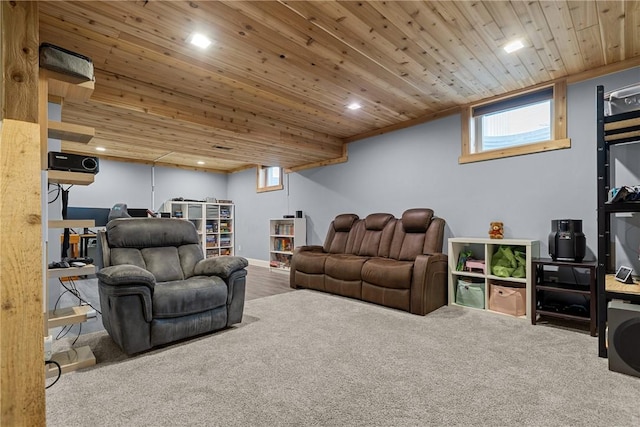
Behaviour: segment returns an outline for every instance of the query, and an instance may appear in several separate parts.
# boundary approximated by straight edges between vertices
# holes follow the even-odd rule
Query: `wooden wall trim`
[[[38,2],[2,1],[0,5],[0,26],[2,30],[0,41],[0,60],[5,78],[0,81],[0,102],[1,106],[0,135],[0,246],[0,426],[45,426],[46,420],[43,334],[43,281],[42,260],[43,250],[41,206],[40,133],[38,122]]]

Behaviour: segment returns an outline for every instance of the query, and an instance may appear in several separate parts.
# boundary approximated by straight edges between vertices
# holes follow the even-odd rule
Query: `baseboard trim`
[[[249,265],[257,266],[262,267],[268,268],[270,267],[269,262],[270,261],[255,259],[247,258]]]

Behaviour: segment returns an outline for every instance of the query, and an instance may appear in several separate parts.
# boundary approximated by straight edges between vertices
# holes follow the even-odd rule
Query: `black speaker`
[[[608,303],[608,350],[609,370],[635,376],[640,378],[640,305],[625,303],[621,301],[614,300]]]
[[[48,168],[54,170],[89,173],[97,174],[99,170],[99,162],[97,157],[58,152],[48,152]]]

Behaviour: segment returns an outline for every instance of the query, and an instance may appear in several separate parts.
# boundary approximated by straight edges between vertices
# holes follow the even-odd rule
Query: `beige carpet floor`
[[[247,301],[243,323],[228,330],[131,357],[123,355],[103,332],[81,336],[77,344],[90,343],[98,358],[96,367],[64,375],[47,393],[47,425],[54,426],[442,426],[459,425],[516,426],[640,426],[640,379],[609,371],[606,359],[597,358],[597,339],[583,333],[544,326],[531,326],[527,321],[493,313],[458,307],[444,307],[424,317],[327,294],[304,290]]]

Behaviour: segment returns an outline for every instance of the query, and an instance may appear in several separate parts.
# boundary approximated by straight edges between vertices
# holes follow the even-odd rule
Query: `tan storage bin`
[[[526,287],[514,287],[490,283],[489,305],[489,309],[495,311],[516,316],[522,316],[526,314]]]

